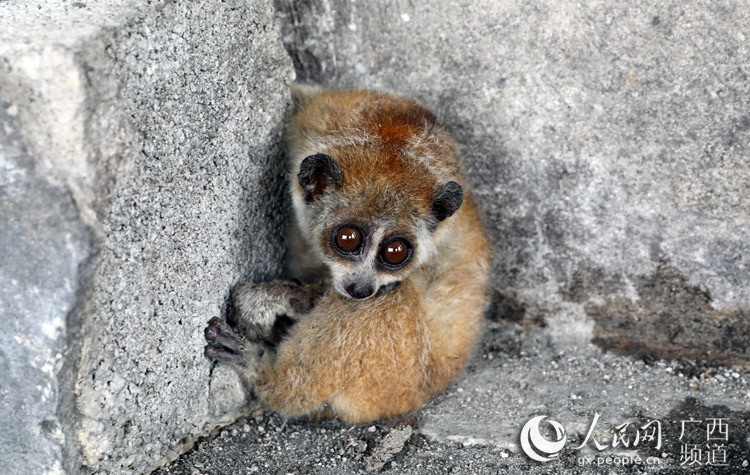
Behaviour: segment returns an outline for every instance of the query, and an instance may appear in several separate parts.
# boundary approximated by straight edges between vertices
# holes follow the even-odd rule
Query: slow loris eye
[[[395,238],[387,243],[383,248],[381,252],[381,261],[388,267],[395,268],[402,267],[408,260],[411,255],[411,247],[407,241],[400,238]]]
[[[361,247],[363,240],[361,231],[351,226],[341,226],[336,232],[335,239],[334,241],[337,248],[344,253],[354,253]]]

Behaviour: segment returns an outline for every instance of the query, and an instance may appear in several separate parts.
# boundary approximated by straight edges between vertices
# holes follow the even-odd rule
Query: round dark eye
[[[404,263],[411,256],[411,249],[409,245],[405,240],[397,238],[391,241],[384,246],[381,252],[381,257],[383,262],[391,266],[398,266]]]
[[[336,231],[335,240],[335,244],[340,251],[347,253],[352,253],[358,250],[361,246],[363,241],[362,234],[359,230],[351,226],[342,226]]]

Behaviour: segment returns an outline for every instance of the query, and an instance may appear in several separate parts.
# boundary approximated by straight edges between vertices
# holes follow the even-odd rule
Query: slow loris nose
[[[370,284],[359,285],[355,283],[351,283],[353,284],[348,285],[345,289],[350,296],[356,299],[364,299],[369,297],[373,295],[375,291],[375,287]]]

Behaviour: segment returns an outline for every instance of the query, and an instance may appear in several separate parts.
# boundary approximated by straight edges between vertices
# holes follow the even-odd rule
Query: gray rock
[[[369,473],[380,471],[387,463],[391,461],[403,450],[406,443],[412,435],[413,431],[412,427],[404,424],[395,428],[388,433],[374,450],[371,455],[366,458],[366,471]]]
[[[282,273],[286,201],[279,143],[293,70],[279,37],[271,4],[263,1],[215,3],[125,2],[108,5],[48,1],[38,6],[14,1],[0,4],[0,121],[4,127],[0,145],[3,228],[0,266],[2,318],[14,331],[3,332],[0,377],[11,382],[2,388],[1,425],[15,428],[3,434],[0,471],[7,473],[54,471],[127,473],[145,471],[185,449],[203,432],[249,409],[234,372],[214,370],[203,354],[203,330],[208,318],[223,315],[231,286],[246,278],[264,280]]]
[[[369,2],[276,0],[284,22],[284,40],[302,80],[330,85],[380,88],[418,98],[433,109],[458,141],[495,246],[495,308],[555,320],[557,312],[576,313],[581,337],[626,351],[649,352],[666,357],[707,355],[712,362],[746,363],[750,359],[747,315],[750,304],[750,162],[746,153],[750,144],[750,82],[747,75],[750,7],[743,1],[659,2],[544,2],[536,1],[426,2]],[[657,295],[668,295],[673,284],[682,296],[699,294],[700,311],[690,310],[689,298],[652,298],[642,285],[658,285]],[[663,334],[637,345],[652,330]],[[633,312],[646,321],[631,327]],[[684,325],[691,318],[702,319],[700,324]]]
[[[0,224],[0,313],[3,330],[0,334],[0,420],[4,429],[0,433],[0,465],[3,473],[53,473],[62,471],[62,455],[59,447],[64,440],[57,414],[58,386],[56,375],[63,362],[65,320],[76,303],[79,270],[92,251],[89,230],[79,220],[70,192],[45,180],[30,157],[16,126],[17,109],[0,100]]]

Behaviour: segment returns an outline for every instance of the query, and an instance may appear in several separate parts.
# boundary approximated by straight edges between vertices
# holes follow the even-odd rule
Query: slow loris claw
[[[235,363],[239,363],[242,359],[241,353],[246,349],[244,339],[231,328],[228,324],[218,317],[214,317],[209,321],[204,333],[206,339],[209,343],[204,350],[204,354],[208,357],[215,360]]]

